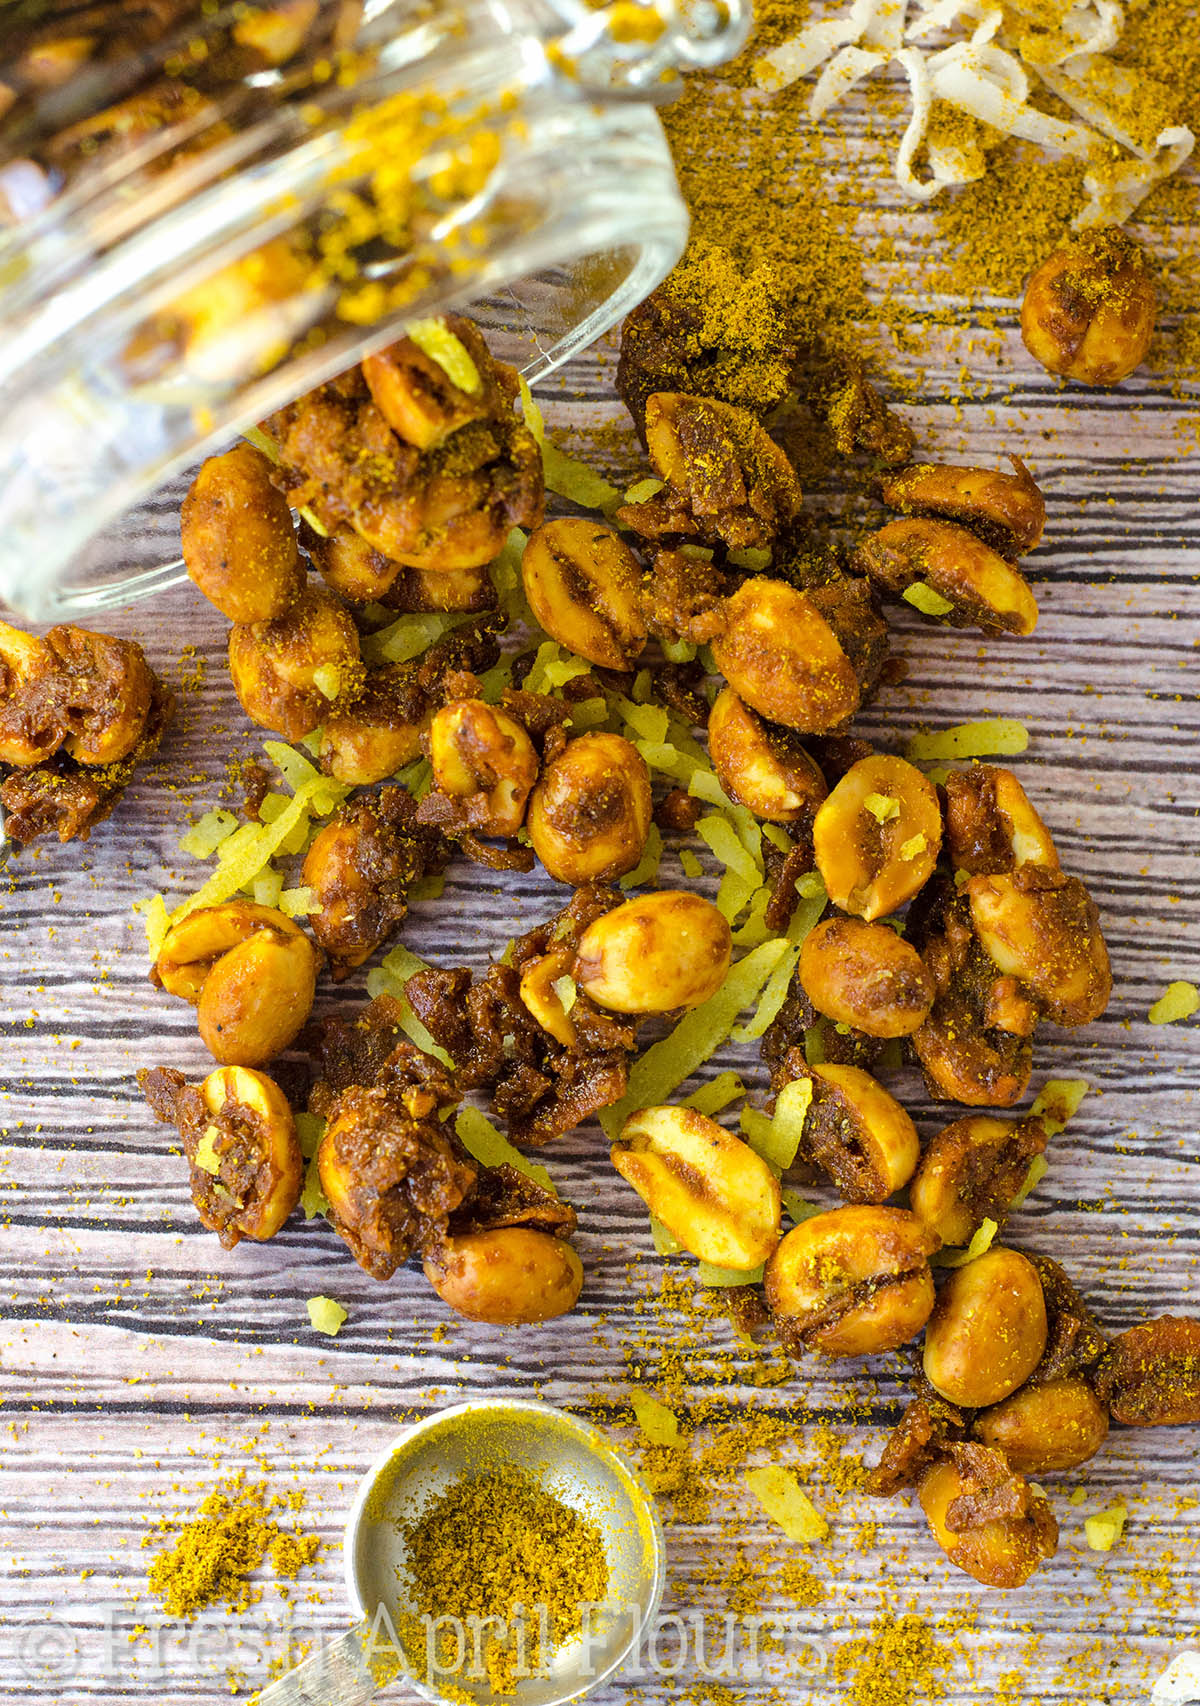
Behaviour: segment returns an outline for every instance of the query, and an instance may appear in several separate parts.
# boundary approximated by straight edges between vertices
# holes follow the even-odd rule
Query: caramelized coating
[[[746,705],[732,687],[721,690],[712,708],[708,724],[709,755],[722,788],[735,801],[762,818],[775,823],[797,823],[809,820],[828,792],[819,767],[787,730],[768,724]]]
[[[1045,1150],[1049,1136],[1041,1120],[1031,1115],[1017,1122],[981,1114],[958,1119],[937,1133],[925,1150],[910,1186],[910,1207],[949,1246],[966,1246],[987,1217],[1002,1227],[1012,1203],[1027,1178],[1033,1159]]]
[[[500,1229],[448,1235],[424,1256],[424,1274],[443,1302],[467,1319],[497,1325],[537,1324],[564,1315],[576,1305],[585,1278],[579,1256],[569,1243],[530,1226],[508,1226]]]
[[[628,901],[602,914],[583,932],[572,970],[577,987],[600,1006],[620,1013],[646,1014],[698,1007],[715,993],[724,981],[733,954],[730,925],[710,901],[686,891],[664,890]]]
[[[395,434],[369,394],[360,372],[356,370],[296,401],[271,419],[267,428],[279,444],[288,499],[296,507],[308,506],[329,533],[348,524],[387,559],[421,569],[447,571],[481,567],[496,558],[513,527],[534,527],[543,519],[544,489],[541,454],[533,435],[508,412],[464,425],[438,446],[422,453]]]
[[[572,739],[546,767],[529,800],[528,833],[534,850],[550,877],[573,886],[611,881],[635,868],[644,852],[651,821],[652,797],[649,770],[634,745],[616,734],[596,733]]]
[[[812,1085],[812,1101],[804,1126],[801,1157],[828,1174],[845,1200],[856,1203],[882,1203],[910,1180],[919,1158],[919,1139],[912,1121],[900,1104],[869,1074],[857,1066],[829,1063],[808,1066],[800,1049],[792,1049],[771,1084],[777,1093],[787,1082],[807,1078]]]
[[[361,689],[363,674],[357,630],[349,613],[326,588],[309,587],[282,616],[270,621],[234,625],[229,638],[229,666],[237,698],[252,721],[292,742],[304,738],[319,725],[339,698],[352,696]]]
[[[765,1299],[788,1350],[811,1349],[827,1357],[866,1356],[898,1348],[920,1332],[934,1306],[934,1287],[928,1261],[938,1242],[905,1210],[885,1207],[846,1207],[811,1217],[786,1235],[771,1258],[764,1277]]]
[[[523,823],[528,799],[539,772],[539,757],[525,728],[509,714],[476,698],[452,701],[436,713],[430,726],[429,749],[435,785],[439,793],[455,802],[454,820],[487,836],[514,837]]]
[[[1109,1342],[1084,1300],[1061,1266],[1051,1258],[1031,1254],[1030,1259],[1041,1280],[1048,1324],[1046,1349],[1028,1383],[1031,1387],[1082,1374],[1096,1385],[1099,1377],[1099,1366],[1109,1351]]]
[[[64,732],[63,750],[80,765],[109,766],[128,758],[142,738],[154,704],[156,680],[138,643],[62,624],[50,630],[45,638],[58,664],[53,697]]]
[[[934,1007],[912,1039],[931,1096],[975,1106],[1008,1107],[1021,1099],[1029,1079],[1032,1063],[1031,1038],[1039,1012],[1016,978],[1005,976],[981,945],[973,926],[969,903],[950,883],[936,878],[924,889],[909,918],[909,937],[920,950],[935,987]]]
[[[293,921],[271,908],[236,901],[191,912],[166,933],[150,979],[167,992],[196,1004],[200,1034],[215,1059],[227,1064],[245,1066],[263,1065],[290,1045],[310,1015],[315,991],[317,956],[310,941]]]
[[[1111,1354],[1099,1373],[1098,1385],[1114,1419],[1126,1426],[1174,1426],[1200,1423],[1200,1320],[1188,1317],[1162,1316],[1137,1326],[1116,1337],[1111,1347]]]
[[[1014,872],[972,877],[966,888],[973,926],[986,953],[1005,976],[1017,979],[1030,992],[1041,1009],[1057,1024],[1073,1028],[1091,1022],[1105,1011],[1112,991],[1112,973],[1095,903],[1082,882],[1057,870],[1026,864]]]
[[[923,1367],[930,1384],[945,1400],[961,1408],[982,1408],[998,1404],[1022,1386],[1040,1362],[1047,1343],[1048,1323],[1041,1279],[1034,1264],[1015,1250],[995,1245],[979,1257],[952,1272],[940,1295],[926,1331]]]
[[[923,463],[912,464],[882,482],[883,502],[904,515],[940,518],[969,528],[1004,557],[1015,560],[1035,548],[1041,540],[1046,518],[1045,500],[1028,469],[1018,457],[1009,455],[1013,473],[970,467]]]
[[[1002,1454],[983,1445],[956,1445],[951,1456],[936,1463],[921,1479],[917,1494],[933,1535],[951,1562],[985,1585],[1005,1589],[1020,1587],[1057,1548],[1058,1527],[1046,1499],[1011,1471]]]
[[[268,1075],[238,1066],[225,1066],[209,1074],[200,1087],[188,1086],[182,1074],[164,1067],[138,1073],[138,1081],[156,1117],[178,1127],[188,1162],[192,1196],[203,1224],[217,1233],[224,1248],[233,1248],[244,1237],[262,1241],[272,1238],[296,1206],[303,1184],[304,1164],[291,1110],[281,1090]]]
[[[1023,1388],[999,1404],[978,1414],[972,1428],[982,1444],[1002,1453],[1012,1469],[1022,1475],[1042,1475],[1076,1468],[1094,1457],[1106,1439],[1109,1428],[1109,1414],[1086,1379],[1071,1378]]]
[[[384,1082],[370,1086],[350,1085],[333,1099],[317,1156],[321,1186],[329,1202],[331,1222],[361,1266],[376,1279],[388,1279],[413,1252],[423,1254],[436,1250],[446,1239],[448,1219],[474,1189],[478,1173],[477,1165],[462,1156],[438,1118],[439,1101],[435,1091]]]
[[[42,833],[55,833],[62,843],[77,837],[87,839],[92,828],[112,813],[139,764],[156,752],[173,713],[173,696],[157,678],[153,678],[150,708],[136,744],[121,761],[95,769],[77,763],[61,751],[45,763],[15,770],[0,785],[0,806],[4,813],[4,830],[10,842],[22,847]]]
[[[813,824],[813,852],[830,898],[837,906],[870,922],[900,909],[922,889],[934,870],[941,844],[942,820],[935,788],[915,767],[898,758],[875,754],[852,765],[819,808]]]
[[[454,382],[444,368],[409,336],[363,359],[362,373],[375,404],[397,436],[421,451],[434,450],[469,422],[499,417],[511,411],[519,387],[515,370],[493,358],[477,326],[460,315],[441,316],[440,325],[464,348],[469,362],[462,364],[465,372],[474,367],[476,384],[469,390]]]
[[[1157,312],[1157,292],[1144,250],[1122,229],[1116,226],[1080,232],[1036,268],[1027,284],[1021,312],[1021,333],[1028,351],[1046,370],[1091,386],[1113,386],[1128,377],[1146,358],[1153,336]]]
[[[857,919],[833,917],[817,925],[804,939],[799,962],[799,976],[805,991],[816,1010],[834,1021],[878,1038],[908,1036],[922,1024],[933,1002],[934,986],[918,952],[886,925],[865,923]]]
[[[847,457],[861,450],[881,459],[887,466],[898,466],[908,462],[916,437],[908,423],[886,406],[877,388],[868,381],[862,360],[846,352],[825,357],[807,390],[807,401],[832,434],[837,451]]]
[[[522,581],[531,610],[544,631],[572,652],[601,667],[622,671],[633,669],[647,642],[647,627],[639,603],[641,566],[615,530],[586,518],[569,517],[545,522],[531,534],[522,557]]]
[[[373,796],[360,795],[349,801],[315,837],[302,865],[301,882],[312,889],[317,909],[311,916],[311,931],[329,957],[334,980],[340,981],[365,962],[407,914],[409,891],[414,883],[445,860],[438,834],[417,826],[412,799],[402,788],[390,787]]]
[[[721,608],[719,625],[711,640],[715,664],[742,700],[763,717],[803,734],[822,734],[841,726],[859,707],[861,692],[855,671],[833,628],[808,596],[785,583],[755,576],[744,582]]]
[[[192,483],[181,508],[182,554],[189,576],[206,598],[232,623],[265,622],[283,616],[304,590],[305,578],[288,503],[271,481],[271,465],[265,454],[244,441],[226,453],[205,460]]]
[[[1053,839],[1014,774],[1005,768],[976,763],[968,769],[950,771],[943,784],[947,846],[954,868],[976,876],[1010,872],[1027,863],[1055,869],[1059,863]]]
[[[158,696],[163,720],[170,701],[155,678],[139,645],[72,625],[56,625],[42,640],[0,621],[0,763],[30,768],[63,751],[79,765],[108,766],[129,758],[144,736]]]
[[[0,764],[32,768],[57,752],[66,737],[66,729],[56,705],[57,661],[47,641],[4,622],[0,622]]]
[[[922,586],[950,608],[937,610],[937,619],[956,627],[977,627],[987,634],[1030,635],[1036,626],[1039,608],[1021,571],[965,528],[947,521],[917,517],[890,522],[860,545],[855,559],[860,567],[881,590],[900,598],[911,588]]]
[[[457,1083],[462,1090],[486,1089],[495,1112],[507,1122],[514,1142],[541,1145],[621,1098],[627,1087],[629,1057],[636,1043],[632,1025],[596,1006],[578,986],[569,1012],[572,1042],[561,1041],[558,1025],[547,1027],[521,997],[526,977],[550,955],[565,954],[567,968],[573,963],[581,937],[593,920],[619,903],[620,896],[611,890],[591,886],[579,890],[562,912],[515,942],[507,963],[494,964],[477,980],[466,970],[428,969],[409,980],[405,988],[413,1010],[455,1062]]]
[[[617,519],[648,539],[677,533],[733,548],[766,547],[801,514],[802,492],[791,462],[749,411],[714,399],[664,391],[648,397],[645,413],[646,440],[651,462],[668,489],[643,503],[624,505]]]
[[[609,1154],[614,1167],[642,1198],[653,1217],[662,1222],[683,1247],[705,1262],[751,1274],[762,1268],[780,1240],[781,1196],[778,1180],[765,1161],[748,1144],[696,1110],[684,1107],[661,1106],[642,1109],[627,1120]]]

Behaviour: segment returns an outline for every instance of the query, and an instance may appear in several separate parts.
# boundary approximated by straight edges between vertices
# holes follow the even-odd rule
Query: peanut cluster
[[[173,711],[172,695],[149,666],[138,644],[69,625],[55,626],[42,638],[0,621],[0,800],[7,837],[22,847],[42,833],[55,832],[61,842],[84,837],[115,808],[137,765],[156,751]]]

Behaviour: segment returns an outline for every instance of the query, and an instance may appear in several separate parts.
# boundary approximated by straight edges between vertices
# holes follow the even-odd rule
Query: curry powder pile
[[[458,1481],[430,1500],[413,1521],[399,1527],[407,1550],[411,1608],[424,1618],[454,1618],[462,1625],[472,1618],[496,1618],[507,1624],[519,1615],[524,1621],[524,1639],[488,1630],[481,1657],[493,1692],[511,1694],[523,1652],[528,1668],[535,1673],[549,1656],[542,1651],[543,1631],[554,1647],[580,1636],[584,1605],[604,1600],[609,1581],[604,1540],[598,1524],[551,1493],[528,1472],[513,1464],[498,1464]]]
[[[261,1594],[248,1579],[267,1562],[278,1578],[290,1580],[315,1559],[320,1543],[318,1536],[286,1530],[279,1525],[275,1512],[302,1509],[304,1494],[280,1495],[262,1483],[248,1483],[241,1473],[215,1487],[200,1504],[198,1515],[178,1528],[174,1542],[158,1554],[151,1567],[147,1584],[170,1617],[190,1618],[209,1605],[225,1602],[236,1612],[245,1611]]]

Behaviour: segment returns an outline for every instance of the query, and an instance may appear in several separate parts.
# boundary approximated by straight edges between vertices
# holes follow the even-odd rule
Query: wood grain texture
[[[895,1360],[844,1372],[805,1365],[786,1384],[758,1388],[726,1325],[699,1327],[662,1281],[640,1204],[612,1172],[594,1126],[558,1142],[547,1157],[563,1195],[580,1204],[587,1285],[578,1313],[538,1331],[502,1333],[448,1317],[414,1268],[382,1286],[363,1275],[325,1224],[294,1218],[272,1244],[223,1252],[194,1216],[173,1135],[148,1117],[133,1080],[138,1066],[164,1061],[197,1076],[206,1066],[191,1010],[151,990],[136,897],[195,887],[197,866],[176,849],[185,821],[223,796],[231,758],[258,750],[228,686],[221,621],[186,588],[116,619],[181,693],[181,715],[160,757],[86,847],[41,847],[9,864],[0,910],[0,1002],[2,1006],[0,1355],[6,1451],[0,1464],[0,1699],[14,1701],[226,1700],[238,1661],[209,1629],[203,1650],[164,1637],[163,1666],[129,1631],[146,1614],[144,1542],[158,1517],[186,1514],[220,1472],[262,1462],[286,1488],[303,1487],[327,1548],[296,1594],[297,1641],[344,1623],[338,1529],[356,1477],[408,1415],[478,1392],[539,1395],[619,1424],[632,1377],[653,1386],[665,1349],[682,1358],[694,1392],[797,1417],[794,1459],[834,1524],[830,1545],[811,1554],[816,1603],[790,1611],[791,1645],[767,1679],[622,1681],[598,1700],[867,1702],[830,1656],[885,1612],[918,1611],[941,1625],[944,1698],[955,1706],[1137,1701],[1196,1626],[1196,1433],[1118,1431],[1087,1471],[1050,1484],[1064,1539],[1058,1558],[1026,1590],[1003,1597],[950,1572],[913,1509],[836,1493],[812,1424],[828,1416],[871,1461],[899,1395]],[[1181,433],[1187,406],[1146,375],[1110,397],[1063,391],[1028,367],[1009,317],[975,354],[966,313],[926,361],[913,417],[925,450],[989,461],[1013,449],[1031,462],[1050,502],[1048,539],[1029,563],[1043,611],[1036,638],[999,642],[932,629],[904,610],[894,620],[908,675],[859,721],[862,731],[897,751],[912,730],[996,715],[1020,718],[1032,741],[1015,766],[1054,832],[1064,863],[1091,886],[1113,955],[1117,991],[1107,1016],[1077,1036],[1045,1028],[1034,1076],[1083,1075],[1093,1090],[1050,1154],[1050,1172],[1011,1227],[1014,1243],[1060,1257],[1114,1329],[1167,1309],[1200,1311],[1196,1024],[1150,1028],[1145,1012],[1172,978],[1200,979],[1200,710],[1195,669],[1200,593],[1200,446]],[[428,958],[481,966],[512,934],[560,905],[563,892],[541,876],[498,879],[455,864],[442,903],[417,907],[402,939]],[[723,1608],[719,1560],[732,1526],[768,1566],[780,1549],[731,1482],[706,1524],[671,1523],[671,1609]],[[563,378],[549,418],[563,433],[615,419],[609,348],[586,356]],[[1087,1552],[1082,1517],[1119,1494],[1131,1507],[1126,1539],[1107,1559]],[[179,487],[114,552],[149,556],[170,539]],[[338,1297],[350,1316],[335,1342],[309,1330],[304,1304],[316,1292]],[[901,1090],[925,1134],[945,1122],[910,1074]],[[362,998],[363,978],[320,995],[321,1011]],[[712,1070],[735,1062],[763,1081],[749,1050],[723,1049]],[[972,363],[971,393],[954,405],[963,360]],[[287,1636],[277,1623],[268,1643],[278,1658]],[[1082,1482],[1088,1501],[1070,1507],[1065,1494]]]

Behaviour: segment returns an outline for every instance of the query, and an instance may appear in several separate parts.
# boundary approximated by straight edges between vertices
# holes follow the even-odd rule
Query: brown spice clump
[[[267,1562],[279,1578],[294,1579],[301,1569],[314,1561],[320,1545],[319,1536],[281,1528],[274,1513],[303,1507],[303,1493],[283,1496],[262,1483],[248,1483],[241,1473],[216,1486],[201,1503],[197,1517],[180,1526],[173,1544],[159,1552],[149,1571],[149,1591],[158,1596],[168,1617],[192,1617],[206,1607],[223,1601],[235,1612],[245,1611],[261,1594],[248,1579]]]

